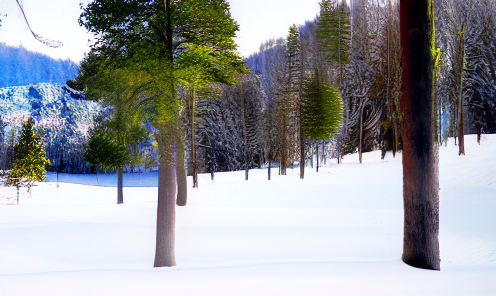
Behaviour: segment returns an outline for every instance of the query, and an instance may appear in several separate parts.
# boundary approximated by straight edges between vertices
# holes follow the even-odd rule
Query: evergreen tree
[[[231,16],[228,3],[223,0],[149,1],[97,0],[90,3],[83,11],[80,21],[89,31],[98,35],[93,48],[96,54],[108,60],[107,68],[126,69],[135,81],[136,88],[132,100],[127,103],[146,110],[147,118],[157,130],[155,137],[158,143],[159,157],[159,176],[156,253],[154,267],[176,265],[174,248],[175,226],[175,203],[185,204],[186,180],[183,172],[176,173],[176,168],[182,167],[182,137],[179,130],[179,111],[181,107],[176,92],[177,82],[182,78],[177,70],[188,68],[192,64],[210,72],[218,81],[244,68],[243,62],[236,52],[236,46],[233,39],[238,26]],[[190,52],[194,59],[180,59]],[[195,72],[185,71],[187,76],[191,75]],[[215,62],[203,64],[211,59]],[[176,201],[176,183],[178,192]],[[184,196],[180,197],[182,189]]]
[[[14,146],[14,165],[8,175],[7,186],[17,186],[17,203],[19,203],[19,187],[24,186],[28,187],[28,191],[31,195],[31,188],[34,184],[35,181],[44,181],[46,172],[45,165],[49,164],[49,160],[45,156],[44,148],[40,136],[34,132],[34,121],[31,117],[24,125],[19,142]]]
[[[325,84],[318,79],[318,77],[312,77],[306,81],[302,101],[302,123],[303,135],[307,138],[314,140],[327,140],[335,134],[337,133],[342,123],[343,112],[342,99],[339,91],[335,88]]]
[[[342,124],[343,114],[342,99],[338,89],[324,84],[318,73],[306,81],[302,99],[301,108],[302,134],[307,141],[325,141],[337,133]],[[318,143],[317,145],[317,172],[318,170]],[[306,165],[303,162],[301,166]]]
[[[341,87],[341,81],[343,78],[343,64],[350,62],[350,51],[351,29],[350,14],[348,4],[343,0],[341,4],[336,0],[323,0],[320,4],[320,16],[317,25],[317,33],[320,46],[325,58],[338,64],[339,72],[338,83]]]

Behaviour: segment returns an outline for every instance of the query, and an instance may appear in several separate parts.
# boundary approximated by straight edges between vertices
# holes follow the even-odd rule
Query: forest
[[[0,42],[0,69],[2,69],[2,74],[0,77],[0,87],[19,86],[23,86],[31,84],[42,83],[65,84],[68,79],[72,79],[76,77],[78,69],[78,65],[69,59],[65,60],[57,60],[43,54],[32,52],[21,46],[17,47],[7,45]]]
[[[235,40],[240,27],[230,12],[235,0],[93,0],[80,3],[79,25],[94,37],[90,48],[79,65],[0,44],[7,82],[0,89],[0,287],[0,295],[302,295],[494,295],[496,266],[496,170],[496,0],[320,0],[318,16],[301,24],[289,25],[285,36],[264,41],[258,52],[242,57]],[[33,33],[21,1],[15,1],[33,37],[45,46],[60,47],[62,43]]]
[[[313,166],[330,158],[340,160],[343,155],[371,151],[379,148],[394,153],[402,148],[401,128],[402,122],[399,101],[401,94],[401,75],[399,19],[399,6],[397,1],[352,1],[351,8],[346,2],[334,0],[321,2],[321,13],[317,18],[297,27],[288,28],[288,36],[270,40],[262,44],[259,51],[244,59],[245,66],[241,66],[241,60],[221,77],[216,73],[208,73],[194,80],[179,78],[176,91],[188,174],[210,173],[276,165],[282,174],[287,166],[293,166],[308,161]],[[496,52],[496,11],[494,1],[443,1],[434,1],[437,57],[435,72],[435,88],[438,143],[465,134],[496,133]],[[88,89],[86,99],[98,100],[113,91],[102,87],[80,82],[91,74],[97,50],[89,54],[79,69],[79,78],[74,81],[78,67],[70,61],[55,60],[43,55],[29,52],[25,49],[0,44],[0,61],[5,74],[0,77],[0,86],[24,85],[41,82],[67,83],[76,89]],[[335,115],[327,127],[310,136],[312,111],[308,108],[312,91],[311,80],[340,92],[333,110],[329,104],[328,112]],[[149,117],[144,116],[141,124],[150,128],[143,134],[149,144],[154,141]],[[154,167],[148,148],[140,151],[142,157],[133,158]],[[85,151],[74,151],[68,154],[66,163],[82,163],[71,160]],[[140,83],[125,81],[129,88],[138,93]],[[66,171],[86,171],[87,164],[80,168],[66,167]],[[176,73],[183,75],[192,67],[182,69]],[[86,135],[81,135],[79,142],[89,141]],[[106,99],[105,104],[115,104],[115,99]],[[59,163],[60,159],[51,159],[53,164]],[[152,96],[143,92],[142,96]]]

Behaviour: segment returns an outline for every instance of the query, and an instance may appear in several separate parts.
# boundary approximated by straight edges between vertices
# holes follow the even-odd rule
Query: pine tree
[[[320,4],[320,16],[317,25],[317,33],[320,46],[325,58],[338,64],[339,71],[338,84],[341,87],[341,81],[343,78],[343,64],[350,62],[350,51],[351,29],[351,25],[349,8],[345,0],[339,4],[336,0],[332,1],[328,0],[323,0]]]
[[[181,102],[176,95],[176,88],[181,79],[185,81],[196,71],[183,71],[187,77],[181,77],[180,69],[199,69],[212,74],[219,83],[232,73],[244,70],[244,63],[235,51],[236,45],[233,39],[239,27],[231,16],[228,2],[224,0],[147,1],[95,0],[84,9],[79,22],[89,30],[102,38],[97,38],[93,48],[98,55],[108,59],[109,68],[133,70],[129,73],[135,81],[136,87],[135,95],[129,103],[145,110],[149,121],[157,130],[154,136],[157,140],[159,153],[159,178],[155,267],[176,265],[175,258],[175,203],[186,205],[186,179],[184,173],[175,170],[182,166],[183,158],[179,121]],[[191,59],[182,59],[188,54],[191,54]],[[179,196],[183,189],[184,197]],[[180,203],[180,197],[185,199]]]
[[[31,188],[36,181],[44,181],[46,172],[45,165],[50,164],[49,160],[45,157],[45,153],[40,136],[34,132],[34,120],[30,117],[24,125],[19,142],[14,146],[14,165],[8,175],[7,186],[17,186],[17,203],[19,203],[19,190],[21,186],[27,187],[30,195],[31,193]]]

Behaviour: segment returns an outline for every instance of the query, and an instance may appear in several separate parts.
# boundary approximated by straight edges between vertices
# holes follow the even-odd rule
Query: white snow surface
[[[317,295],[496,295],[496,135],[484,135],[479,146],[475,135],[465,136],[466,156],[460,156],[453,140],[440,148],[440,230],[441,272],[412,268],[401,261],[403,228],[402,173],[401,153],[394,158],[389,152],[382,161],[379,151],[364,153],[364,162],[359,165],[357,154],[346,156],[340,166],[332,159],[317,172],[307,166],[304,180],[299,180],[299,168],[289,169],[287,176],[279,176],[274,168],[271,182],[267,180],[267,169],[251,170],[248,181],[244,181],[244,172],[216,173],[213,183],[208,175],[200,175],[199,189],[192,189],[190,177],[188,206],[176,208],[176,267],[153,268],[155,247],[157,187],[125,187],[123,205],[116,205],[116,188],[66,183],[45,182],[34,188],[32,199],[22,193],[19,205],[11,205],[14,201],[5,197],[16,192],[0,186],[0,295]],[[148,186],[156,182],[156,175],[128,175],[124,177],[134,182],[140,177]],[[61,180],[78,180],[77,176],[61,176]]]

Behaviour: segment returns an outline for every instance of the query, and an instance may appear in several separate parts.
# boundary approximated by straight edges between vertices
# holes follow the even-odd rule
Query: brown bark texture
[[[176,193],[176,168],[175,168],[171,151],[169,151],[160,159],[159,172],[158,197],[157,222],[156,252],[155,257],[154,267],[172,266],[176,266],[175,255],[175,215]]]
[[[432,52],[434,35],[433,9],[431,0],[400,0],[400,22],[403,72],[402,93],[400,104],[403,115],[403,187],[404,209],[404,244],[402,260],[411,266],[428,269],[440,270],[439,238],[439,186],[438,153],[435,129],[436,121],[435,101],[433,97],[433,80],[434,60]]]

